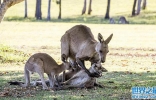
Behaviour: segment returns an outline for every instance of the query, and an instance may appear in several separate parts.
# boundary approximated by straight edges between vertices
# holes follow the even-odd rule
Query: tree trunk
[[[21,2],[25,0],[8,0],[4,2],[3,0],[3,2],[0,6],[0,22],[1,22],[3,18],[5,13],[6,13],[7,9],[16,4],[20,3]]]
[[[58,19],[61,19],[61,3],[62,5],[61,1],[62,0],[60,0],[59,9],[59,14]]]
[[[134,0],[132,11],[132,16],[135,16],[135,9],[137,0]]]
[[[36,0],[36,7],[35,16],[37,20],[42,20],[42,16],[41,7],[41,0]]]
[[[50,11],[51,7],[51,0],[49,0],[48,5],[48,9],[47,20],[50,21],[51,20],[51,16],[49,15],[51,15]]]
[[[146,4],[147,4],[146,0],[143,0],[143,2],[142,9],[145,10],[146,8]]]
[[[25,14],[24,18],[27,18],[27,0],[25,0]]]
[[[1,4],[1,0],[0,1],[0,6]]]
[[[92,9],[91,10],[92,0],[90,0],[89,4],[88,13],[90,16]]]
[[[111,0],[107,0],[107,8],[105,16],[105,19],[109,19],[110,17],[109,16],[110,8],[110,4]]]
[[[86,10],[86,0],[84,0],[84,5],[82,11],[82,15],[85,14]]]
[[[136,14],[139,15],[140,13],[141,8],[141,4],[142,0],[138,0],[137,10]]]

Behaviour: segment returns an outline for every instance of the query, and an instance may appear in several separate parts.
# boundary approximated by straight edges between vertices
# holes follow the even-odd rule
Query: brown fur
[[[45,53],[37,53],[33,55],[28,59],[28,60],[25,65],[24,71],[25,73],[25,78],[26,82],[25,85],[26,87],[30,85],[30,78],[29,71],[32,72],[37,72],[39,75],[41,79],[42,83],[43,89],[48,89],[48,88],[45,82],[44,77],[44,73],[46,73],[47,74],[50,81],[50,87],[53,88],[54,88],[54,77],[56,77],[56,79],[59,74],[60,73],[65,70],[68,69],[72,68],[71,67],[69,63],[64,60],[64,63],[63,63],[59,65],[56,62],[52,57]],[[66,59],[65,56],[66,55],[61,55],[64,56],[62,57]]]
[[[90,77],[85,71],[80,69],[80,68],[74,70],[70,70],[66,73],[65,74],[65,82],[62,83],[63,87],[62,85],[62,89],[75,88],[82,88],[86,87],[87,88],[91,88],[95,86],[103,87],[99,84],[97,84],[96,79],[95,77]],[[90,67],[89,71],[91,72],[89,73],[97,73],[101,76],[102,76],[102,72],[106,72],[108,71],[104,68],[102,66],[99,62],[98,64],[94,64]],[[31,82],[31,85],[35,86],[40,85],[42,85],[42,83],[39,79],[38,81]],[[60,82],[62,82],[62,75],[63,74],[59,75],[58,80]],[[49,80],[46,80],[46,84],[49,85]],[[16,83],[21,84],[20,82],[16,82]],[[15,82],[11,82],[14,84],[15,84]],[[57,87],[57,84],[56,85]]]
[[[65,54],[66,56],[70,58],[71,61],[76,63],[82,67],[90,76],[94,76],[96,75],[92,75],[86,68],[83,62],[86,60],[88,60],[92,63],[96,63],[100,61],[101,62],[105,62],[106,58],[106,54],[109,52],[108,48],[108,44],[110,41],[113,35],[112,33],[104,42],[103,36],[99,33],[98,36],[99,43],[95,40],[93,35],[89,27],[88,27],[84,25],[77,25],[66,31],[66,33],[62,36],[61,41],[61,54]]]

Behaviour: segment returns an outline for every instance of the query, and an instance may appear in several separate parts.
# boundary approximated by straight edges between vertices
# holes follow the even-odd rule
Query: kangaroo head
[[[73,67],[72,63],[70,63],[67,61],[67,57],[64,53],[63,55],[62,53],[61,58],[63,62],[63,64],[66,70],[71,70]]]
[[[103,66],[99,63],[96,63],[92,64],[92,65],[89,69],[90,73],[94,74],[98,74],[100,78],[101,75],[102,77],[102,71],[99,69]]]
[[[102,77],[102,72],[107,72],[107,70],[103,67],[102,66],[100,62],[96,63],[92,64],[92,65],[89,70],[91,73],[98,74],[100,78],[101,75]]]
[[[105,62],[107,53],[109,52],[108,45],[108,44],[112,38],[113,34],[112,34],[105,40],[104,40],[102,35],[99,33],[98,35],[98,39],[99,41],[95,48],[96,51],[99,55],[100,60],[103,64]]]

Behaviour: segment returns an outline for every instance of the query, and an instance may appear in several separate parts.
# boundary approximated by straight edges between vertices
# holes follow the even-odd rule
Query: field
[[[84,24],[91,28],[94,35],[97,40],[97,33],[101,33],[105,39],[112,33],[114,34],[113,38],[109,45],[110,52],[107,56],[107,61],[102,66],[109,70],[107,73],[103,73],[103,76],[96,80],[106,87],[103,89],[98,88],[92,89],[81,89],[77,91],[77,89],[69,90],[63,90],[54,92],[50,91],[44,91],[42,90],[38,91],[32,92],[32,95],[27,95],[22,98],[24,99],[48,99],[52,98],[59,99],[97,99],[97,95],[99,100],[104,99],[104,100],[113,99],[131,99],[131,86],[143,86],[147,87],[150,86],[154,86],[156,81],[155,79],[156,75],[155,73],[156,69],[155,67],[156,63],[156,55],[155,53],[156,49],[154,46],[156,39],[154,37],[156,34],[155,32],[156,30],[154,25],[147,25],[149,26],[141,25],[116,25],[88,24]],[[25,63],[29,56],[37,52],[45,52],[49,54],[59,63],[61,63],[60,56],[60,38],[64,33],[68,29],[77,24],[77,23],[68,24],[64,23],[47,23],[43,22],[33,23],[27,22],[23,23],[19,22],[4,22],[0,25],[2,26],[0,32],[1,34],[0,39],[1,49],[1,59],[6,58],[0,65],[1,69],[0,76],[1,74],[0,86],[2,91],[6,90],[13,91],[11,86],[6,83],[11,80],[19,80],[24,81],[23,74],[24,63]],[[2,99],[15,99],[16,95],[11,94],[15,97],[6,97]],[[14,87],[18,92],[22,90],[18,87]],[[38,78],[37,74],[33,75],[33,79]],[[89,64],[86,65],[89,67]]]
[[[78,0],[73,2],[70,0],[68,0],[62,1],[62,19],[60,20],[58,20],[59,6],[58,6],[55,1],[57,0],[52,0],[51,11],[51,18],[52,18],[50,22],[59,22],[74,23],[85,23],[100,24],[104,24],[109,23],[109,20],[105,20],[104,17],[106,12],[107,0],[96,0],[92,1],[92,13],[91,15],[87,15],[87,11],[89,10],[86,11],[86,14],[82,16],[81,14],[82,12],[83,4],[84,0]],[[155,21],[156,15],[156,10],[155,6],[156,6],[155,0],[148,0],[147,2],[147,6],[146,10],[141,10],[141,12],[139,16],[131,17],[133,2],[135,0],[129,0],[125,2],[125,0],[113,0],[115,1],[111,1],[110,13],[110,17],[114,18],[117,23],[120,16],[125,16],[130,23],[131,24],[156,24],[156,19]],[[5,16],[4,20],[7,21],[13,21],[32,22],[36,22],[36,19],[34,18],[35,14],[35,5],[36,1],[28,0],[28,18],[24,19],[24,2],[23,2],[12,7],[8,10]],[[43,2],[42,0],[42,14],[43,20],[37,20],[40,22],[45,22],[47,17],[47,12],[48,6],[47,8],[48,2]],[[87,0],[87,8],[88,10],[88,8],[89,0]]]
[[[156,13],[155,0],[148,0],[147,6],[147,10],[142,10],[140,16],[131,17],[131,12],[132,8],[133,0],[126,1],[124,0],[117,0],[111,1],[111,5],[110,16],[118,20],[119,16],[124,16],[130,21],[130,25],[106,24],[110,22],[104,19],[106,8],[107,0],[93,0],[92,11],[93,9],[92,15],[81,15],[81,11],[83,6],[83,0],[77,0],[73,2],[69,0],[62,1],[62,19],[60,20],[57,19],[58,13],[58,5],[52,0],[52,9],[51,13],[52,21],[46,21],[47,11],[47,2],[42,2],[42,11],[43,19],[42,21],[34,19],[35,5],[35,1],[28,0],[28,18],[24,19],[24,2],[23,2],[12,7],[7,11],[3,21],[1,22],[0,27],[0,100],[41,100],[45,99],[46,100],[54,99],[55,100],[70,100],[68,99],[75,100],[131,100],[131,88],[135,86],[154,87],[156,82],[156,49],[155,45],[156,39],[156,30],[155,26],[156,22]],[[17,86],[11,86],[7,83],[10,81],[24,81],[24,65],[27,60],[32,54],[40,52],[44,52],[50,54],[59,64],[61,63],[60,46],[60,38],[66,31],[72,27],[77,24],[81,24],[86,25],[90,27],[96,40],[97,40],[97,34],[101,33],[105,39],[111,34],[113,33],[113,37],[109,45],[109,52],[107,56],[106,62],[102,64],[108,71],[102,74],[104,75],[96,80],[106,88],[100,88],[96,87],[92,89],[74,89],[55,91],[45,91],[40,88],[42,87],[37,87],[25,89]],[[32,74],[32,80],[39,79],[37,74]],[[87,68],[91,67],[88,61],[86,64]]]

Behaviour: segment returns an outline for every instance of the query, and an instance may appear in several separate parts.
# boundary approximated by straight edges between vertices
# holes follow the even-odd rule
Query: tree
[[[90,16],[92,9],[91,10],[92,0],[90,0],[89,4],[88,13]]]
[[[139,15],[140,13],[141,8],[141,4],[142,0],[138,0],[137,10],[136,14]]]
[[[51,7],[51,0],[49,0],[48,5],[48,9],[47,20],[50,21],[51,20],[51,16],[49,15],[51,15],[50,11]]]
[[[135,9],[137,0],[134,0],[132,11],[132,16],[135,16]]]
[[[86,10],[87,1],[85,0],[84,1],[84,5],[82,11],[82,15],[85,14]],[[89,1],[88,13],[90,16],[92,9],[91,10],[92,0]]]
[[[84,0],[84,5],[82,11],[82,15],[85,14],[86,10],[86,0]]]
[[[59,7],[59,14],[58,19],[61,19],[61,0],[60,0]]]
[[[36,0],[36,7],[35,16],[37,20],[42,20],[42,16],[41,7],[41,0]]]
[[[110,17],[109,16],[110,8],[110,4],[111,0],[107,0],[107,7],[105,17],[105,19],[109,19]]]
[[[27,15],[27,0],[25,0],[25,14],[24,18],[25,18],[29,17]]]
[[[0,0],[0,4],[1,4],[1,0]]]
[[[2,4],[0,6],[0,22],[1,22],[4,16],[4,15],[8,9],[9,8],[12,6],[21,2],[25,0],[6,0],[8,1],[4,0],[3,0]]]
[[[145,0],[143,0],[143,2],[142,9],[145,10],[146,8],[147,1]]]

